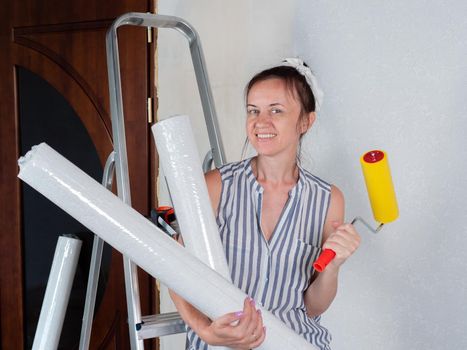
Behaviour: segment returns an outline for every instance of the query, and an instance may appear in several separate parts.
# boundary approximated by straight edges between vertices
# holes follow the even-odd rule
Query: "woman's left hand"
[[[324,243],[322,249],[329,249],[333,250],[337,254],[330,264],[330,265],[336,268],[340,267],[357,249],[359,247],[361,239],[360,236],[352,224],[346,223],[345,224],[333,223],[333,226],[335,230],[328,238]]]

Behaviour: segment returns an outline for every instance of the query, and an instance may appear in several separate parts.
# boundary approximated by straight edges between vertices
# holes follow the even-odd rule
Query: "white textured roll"
[[[246,294],[235,287],[219,274],[190,254],[181,246],[132,208],[123,203],[120,199],[43,142],[19,160],[20,170],[19,177],[31,186],[137,264],[211,318],[216,318],[229,312],[241,310]],[[276,350],[291,349],[317,349],[266,310],[262,309],[264,323],[267,328],[267,336],[260,349]]]
[[[180,229],[182,234],[185,247],[194,255],[231,282],[229,270],[220,238],[217,224],[213,212],[209,196],[190,120],[188,116],[180,115],[168,118],[155,124],[151,128],[158,152],[159,158],[171,197]],[[231,348],[210,346],[210,350],[228,350]]]
[[[152,131],[157,148],[160,162],[165,176],[185,247],[194,255],[226,278],[231,279],[216,221],[214,216],[195,141],[191,126],[189,116],[174,116],[159,122],[152,126]]]
[[[75,239],[70,237],[60,236],[58,240],[48,280],[33,344],[32,350],[50,350],[57,349],[59,342],[64,319],[74,278],[82,242],[78,239]]]

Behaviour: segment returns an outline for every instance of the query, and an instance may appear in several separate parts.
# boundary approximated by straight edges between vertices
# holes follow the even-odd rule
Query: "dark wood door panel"
[[[92,103],[91,107],[96,110],[106,127],[110,130],[110,122],[108,102],[107,72],[105,58],[105,34],[112,21],[103,21],[101,22],[92,22],[71,24],[29,27],[15,27],[13,33],[14,46],[13,50],[14,63],[26,66],[34,66],[35,70],[53,85],[74,99],[87,99]],[[67,79],[55,77],[60,73],[67,75]],[[53,70],[48,74],[48,70]],[[79,97],[74,96],[79,93]],[[74,90],[68,93],[70,89]]]
[[[19,156],[17,82],[15,76],[15,66],[23,67],[43,78],[65,98],[80,118],[95,146],[102,165],[113,148],[112,144],[105,46],[105,34],[113,19],[126,12],[148,12],[154,8],[153,1],[118,0],[110,2],[96,1],[66,1],[34,0],[10,1],[0,0],[3,18],[0,24],[0,51],[2,55],[0,62],[0,94],[2,98],[0,110],[0,193],[2,201],[0,216],[2,227],[0,234],[0,299],[1,349],[21,349],[25,346],[22,331],[24,327],[23,282],[23,260],[20,195],[16,161]],[[133,207],[147,216],[151,203],[150,193],[154,193],[150,179],[150,140],[146,112],[146,101],[152,89],[150,64],[152,60],[146,42],[146,32],[144,28],[124,27],[119,30],[119,39],[126,133]],[[91,349],[129,349],[129,343],[122,259],[118,252],[112,251],[111,266],[104,298],[96,312],[91,342]],[[153,313],[155,308],[154,282],[146,273],[140,273],[140,289],[143,314]]]
[[[75,23],[85,21],[97,21],[113,19],[127,12],[151,12],[155,9],[154,1],[144,0],[122,0],[106,1],[84,0],[67,1],[59,0],[22,0],[18,1],[2,0],[2,3],[8,4],[7,8],[11,6],[9,14],[15,26],[35,26],[70,23]]]
[[[25,67],[43,77],[67,98],[83,121],[97,147],[101,142],[106,128],[108,141],[111,141],[111,129],[105,43],[105,34],[112,21],[99,21],[73,24],[14,28],[13,37],[16,44],[13,48],[13,64]],[[123,97],[129,154],[130,170],[139,173],[138,181],[131,182],[133,206],[141,212],[146,211],[149,199],[147,191],[140,189],[143,185],[145,190],[148,185],[147,165],[148,139],[147,123],[145,122],[148,81],[146,33],[145,28],[123,27],[119,35]],[[98,153],[103,157],[103,164],[111,149],[107,148]],[[129,151],[134,149],[139,151],[134,155]]]
[[[108,155],[112,150],[112,141],[110,121],[106,108],[97,102],[94,92],[90,89],[87,80],[86,84],[82,84],[83,79],[75,70],[71,69],[66,70],[55,62],[38,52],[21,46],[17,46],[14,51],[15,59],[14,65],[25,68],[41,77],[45,80],[64,96],[80,118],[91,138],[97,150],[102,164],[104,164]]]

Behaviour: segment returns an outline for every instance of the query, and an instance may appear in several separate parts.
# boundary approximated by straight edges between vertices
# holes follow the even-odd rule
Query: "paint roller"
[[[382,229],[383,225],[391,222],[397,219],[399,212],[389,166],[387,154],[383,151],[379,150],[374,150],[367,152],[361,156],[360,161],[369,198],[374,218],[380,225],[375,229],[370,226],[365,220],[360,217],[354,218],[351,223],[353,224],[357,221],[362,222],[368,229],[374,233],[378,232]],[[325,249],[313,264],[314,269],[319,272],[323,271],[336,255],[334,251],[330,249]]]

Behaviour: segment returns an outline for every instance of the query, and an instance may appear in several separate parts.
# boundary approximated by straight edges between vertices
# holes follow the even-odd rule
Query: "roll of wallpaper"
[[[377,222],[385,224],[393,221],[397,219],[399,215],[398,207],[387,156],[386,152],[379,150],[374,150],[368,152],[361,156],[360,160],[369,198],[374,218]]]
[[[231,282],[231,277],[220,238],[218,228],[213,212],[191,124],[188,116],[178,115],[166,119],[155,124],[151,128],[158,152],[160,163],[162,167],[175,211],[185,247],[194,255]],[[209,350],[230,350],[226,347],[209,346]]]
[[[59,236],[52,264],[42,305],[38,323],[36,330],[32,350],[50,350],[57,349],[59,342],[71,290],[81,247],[81,240],[66,236]]]
[[[226,278],[231,280],[229,270],[220,238],[217,224],[213,212],[198,152],[189,117],[180,115],[168,118],[155,124],[151,128],[157,148],[160,162],[164,173],[185,246],[190,252]]]
[[[47,144],[43,143],[35,147],[19,160],[20,170],[18,177],[31,186],[145,270],[170,288],[212,319],[216,318],[229,312],[241,310],[246,294],[227,281],[224,277],[190,254],[181,246],[132,208],[123,203],[120,199],[51,148]],[[316,349],[316,347],[294,332],[268,311],[262,308],[264,324],[267,328],[267,336],[259,349],[277,350],[290,349]]]

